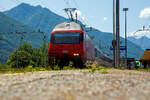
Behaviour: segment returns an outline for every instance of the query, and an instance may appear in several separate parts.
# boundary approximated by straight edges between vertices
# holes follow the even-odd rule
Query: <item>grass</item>
[[[108,71],[105,69],[101,69],[100,72],[102,74],[108,74]]]
[[[4,65],[0,64],[0,74],[6,74],[19,73],[25,73],[30,72],[43,71],[49,71],[52,69],[48,68],[40,67],[36,67],[28,66],[24,68],[12,68],[6,65]]]
[[[132,75],[132,72],[127,73],[130,75]]]
[[[137,68],[134,68],[130,69],[131,70],[137,71],[150,72],[150,68],[145,68],[147,69],[141,68],[139,68],[135,69]],[[124,70],[129,70],[128,68],[124,67],[119,67],[121,68],[117,68],[115,69]]]
[[[150,72],[150,68],[143,69],[137,68],[139,69],[135,69],[133,70],[139,71]]]
[[[93,73],[96,71],[98,71],[102,74],[107,74],[108,73],[107,69],[113,69],[109,67],[99,66],[92,66],[88,71],[88,72]]]
[[[24,68],[11,68],[10,66],[0,63],[0,74],[19,73],[33,72],[40,71],[45,71],[60,70],[79,70],[81,72],[85,72],[83,71],[87,70],[87,68],[83,69],[75,68],[72,63],[71,61],[68,66],[65,66],[62,68],[59,67],[61,66],[55,65],[52,70],[49,66],[49,68],[41,67],[32,67],[31,65]],[[93,64],[89,69],[88,67],[88,72],[91,73],[95,73],[93,72],[97,71],[102,74],[106,74],[109,73],[107,69],[112,69],[111,67],[99,66],[95,64]],[[133,69],[131,70],[139,71],[150,72],[150,68],[144,69],[140,69],[141,68],[137,69]],[[123,70],[128,70],[127,68],[123,67],[119,68],[116,69]],[[129,75],[131,74],[130,72]]]
[[[34,67],[31,65],[28,66],[24,68],[13,68],[7,65],[0,63],[0,74],[5,74],[20,73],[32,72],[41,71],[50,71],[55,70],[53,71],[57,70],[55,71],[62,70],[81,70],[79,69],[78,69],[73,66],[72,67],[72,63],[69,64],[69,66],[65,66],[62,68],[59,67],[61,66],[55,65],[52,70],[49,66],[49,68],[41,67]]]
[[[0,74],[5,74],[20,73],[34,72],[39,71],[52,71],[52,69],[51,68],[39,67],[32,67],[31,65],[24,68],[14,68],[7,66],[9,65],[0,64]],[[96,71],[97,70],[101,71],[99,72],[103,74],[104,74],[108,73],[106,69],[111,69],[103,66],[101,66],[95,67],[97,66],[92,66],[89,70],[88,68],[88,72],[92,73]],[[56,65],[55,65],[53,69],[54,70],[78,70],[81,72],[84,72],[82,71],[86,69],[82,69],[76,68],[75,67],[71,65],[72,66],[65,66],[61,69],[60,68],[60,66]]]

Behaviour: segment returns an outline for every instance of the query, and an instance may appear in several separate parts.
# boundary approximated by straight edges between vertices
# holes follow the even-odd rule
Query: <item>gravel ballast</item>
[[[34,72],[22,74],[0,74],[0,100],[150,100],[150,73],[146,72],[142,72],[123,70],[125,71],[112,69],[108,70],[109,74],[102,74],[97,71],[93,73],[88,72],[87,70],[81,71],[70,71],[72,70],[64,71],[42,72]]]

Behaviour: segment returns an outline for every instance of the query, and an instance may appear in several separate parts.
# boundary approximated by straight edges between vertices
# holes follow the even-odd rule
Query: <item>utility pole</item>
[[[45,46],[44,48],[44,64],[46,68],[46,58],[47,58],[47,55],[46,55],[46,36],[44,35],[44,46]],[[44,34],[44,33],[43,33]]]
[[[115,0],[113,0],[113,38],[112,42],[113,50],[113,67],[116,67],[116,38],[115,31],[116,33],[115,28],[115,24],[116,26],[115,21]]]
[[[119,0],[116,0],[116,43],[117,41],[116,46],[116,61],[117,59],[116,63],[116,67],[119,68],[120,66],[120,15],[119,17],[120,13],[120,6],[119,8],[120,5]]]
[[[18,45],[18,47],[22,44],[22,42],[25,36],[24,35],[26,32],[17,32],[16,30],[15,34],[21,35],[21,37],[20,37],[20,44]],[[17,68],[19,68],[19,54],[18,54],[18,50],[17,50],[17,60],[16,60],[16,66],[17,66]],[[19,43],[19,42],[18,42]]]
[[[128,59],[127,54],[127,14],[128,8],[123,8],[123,10],[125,13],[125,49],[126,47],[125,52],[125,62],[127,68],[127,57]]]
[[[46,57],[47,57],[46,54],[46,37],[45,32],[41,32],[39,28],[38,33],[44,34],[43,35],[44,47],[44,59],[43,57],[44,61],[44,67],[46,67],[46,62],[47,64]]]
[[[43,31],[42,33],[40,30],[36,31],[28,32],[21,32],[23,31],[20,32],[16,30],[14,31],[16,32],[4,32],[7,34],[14,34],[21,35],[20,39],[18,40],[21,40],[17,42],[19,43],[18,48],[22,43],[22,42],[24,39],[25,35],[23,34],[34,33],[39,33],[43,34],[43,40],[45,44],[44,51],[44,64],[46,67],[46,36]],[[18,50],[16,50],[16,67],[19,68],[19,57]],[[2,37],[0,32],[0,34],[0,40]],[[12,26],[13,27],[14,27],[13,23]],[[24,27],[23,25],[22,27]]]

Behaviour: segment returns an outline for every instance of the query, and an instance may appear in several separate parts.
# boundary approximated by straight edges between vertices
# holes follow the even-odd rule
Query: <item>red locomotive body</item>
[[[94,60],[95,58],[95,52],[94,45],[93,45],[91,40],[88,35],[84,32],[80,24],[78,24],[74,22],[68,22],[70,23],[65,22],[64,23],[57,25],[51,33],[51,37],[50,39],[48,53],[50,62],[55,58],[56,60],[60,60],[65,61],[71,60],[75,62],[77,62],[81,64],[85,63],[86,60]]]

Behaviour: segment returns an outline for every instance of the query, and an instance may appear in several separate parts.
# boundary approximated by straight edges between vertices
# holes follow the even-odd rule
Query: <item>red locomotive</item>
[[[51,33],[51,39],[50,37],[49,47],[48,51],[49,61],[51,64],[55,62],[56,63],[65,64],[66,66],[70,60],[74,62],[74,64],[78,66],[82,65],[88,60],[95,60],[95,51],[94,46],[91,39],[90,38],[87,34],[83,29],[81,25],[77,23],[73,22],[65,22],[56,26]]]

